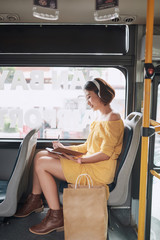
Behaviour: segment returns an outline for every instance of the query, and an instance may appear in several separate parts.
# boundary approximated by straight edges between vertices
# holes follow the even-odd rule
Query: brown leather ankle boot
[[[63,209],[57,210],[55,210],[49,209],[46,216],[42,221],[41,223],[31,227],[30,229],[29,227],[29,231],[35,234],[42,235],[48,234],[49,233],[55,230],[58,231],[63,231],[64,226],[63,215]]]
[[[17,217],[25,217],[29,215],[33,212],[39,212],[43,211],[43,207],[44,209],[43,203],[41,198],[41,194],[30,194],[27,198],[25,202],[22,207],[18,210],[14,216]]]

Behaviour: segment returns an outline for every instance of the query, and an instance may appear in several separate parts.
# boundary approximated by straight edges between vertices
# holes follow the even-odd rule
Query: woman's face
[[[91,91],[85,90],[85,94],[87,102],[87,103],[94,111],[99,110],[102,105],[102,101],[101,100],[98,96],[94,91]]]

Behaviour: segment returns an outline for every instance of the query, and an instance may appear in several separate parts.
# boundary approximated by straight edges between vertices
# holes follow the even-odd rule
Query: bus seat
[[[117,164],[115,174],[114,180],[111,184],[107,185],[109,186],[110,193],[115,188],[117,181],[118,175],[122,166],[123,165],[127,154],[129,149],[133,133],[133,129],[128,125],[125,122],[124,125],[124,133],[122,149],[120,154],[117,160]]]
[[[18,202],[25,190],[25,188],[28,182],[28,175],[32,160],[35,151],[37,140],[37,132],[39,128],[35,129],[32,129],[24,138],[21,144],[20,145],[15,163],[15,164],[10,177],[8,181],[0,179],[0,217],[9,217],[15,214]],[[20,187],[21,184],[24,184],[23,189],[23,191]]]
[[[134,163],[138,148],[140,140],[141,127],[142,121],[142,113],[135,112],[131,112],[124,121],[124,133],[123,144],[121,152],[117,160],[117,167],[114,180],[112,184],[109,185],[110,191],[110,195],[108,201],[108,206],[117,206],[122,205],[126,202],[128,194],[129,182],[133,165]]]
[[[120,154],[117,160],[117,166],[115,175],[114,180],[111,184],[109,184],[110,195],[108,201],[108,206],[116,206],[124,204],[127,199],[128,193],[129,182],[132,169],[134,163],[138,148],[140,140],[140,132],[142,121],[142,113],[136,112],[131,112],[124,121],[124,133],[122,149]],[[59,188],[59,194],[60,202],[63,206],[63,189],[67,187],[68,183],[64,181],[60,181]]]

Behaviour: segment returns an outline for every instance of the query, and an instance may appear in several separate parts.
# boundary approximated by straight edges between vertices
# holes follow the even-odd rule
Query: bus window
[[[151,238],[149,238],[154,240],[158,239],[160,219],[160,204],[159,206],[160,198],[160,191],[159,193],[160,185],[160,180],[158,178],[154,177],[153,178],[152,196],[152,203],[151,220],[151,233],[150,231]]]
[[[160,154],[160,135],[158,134],[156,134],[155,137],[155,146],[154,159],[154,163],[156,166],[160,166],[160,156],[159,158]],[[160,106],[160,84],[158,87],[158,93],[157,97],[158,95],[157,102],[157,117],[156,121],[160,123],[160,110],[159,112]]]
[[[103,68],[99,67],[95,68],[81,67],[0,67],[0,100],[1,104],[0,111],[0,138],[21,138],[25,136],[28,131],[38,125],[42,126],[39,133],[39,138],[45,139],[56,138],[60,134],[61,139],[83,139],[87,137],[89,129],[88,128],[89,124],[93,121],[97,114],[87,107],[83,89],[85,82],[96,77],[101,77],[115,88],[116,96],[112,104],[113,108],[119,112],[124,119],[125,107],[125,100],[126,80],[124,75],[118,68],[108,67]]]
[[[158,178],[154,177],[153,178],[152,186],[151,209],[151,222],[150,239],[155,239],[155,240],[159,238],[159,233],[160,215],[160,204],[159,206],[160,198],[160,190],[159,192],[160,186],[160,181]],[[154,164],[156,168],[156,170],[159,174],[160,160],[160,136],[159,134],[155,134],[155,139],[154,158]],[[159,110],[160,106],[160,85],[158,86],[157,103],[157,116],[156,121],[160,123],[160,114]]]

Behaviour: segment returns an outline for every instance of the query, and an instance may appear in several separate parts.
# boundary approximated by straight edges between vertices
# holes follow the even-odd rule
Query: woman
[[[41,197],[42,191],[48,203],[49,209],[47,214],[40,224],[31,227],[29,230],[33,233],[41,235],[46,234],[55,230],[59,230],[63,228],[63,211],[60,207],[57,186],[54,177],[71,183],[75,183],[77,176],[83,173],[86,173],[90,175],[95,185],[105,184],[106,186],[113,181],[116,167],[116,160],[121,151],[124,129],[124,125],[120,115],[112,110],[110,104],[115,96],[115,92],[113,88],[103,80],[99,78],[95,78],[93,81],[89,81],[85,84],[84,89],[88,105],[95,111],[100,110],[100,117],[91,124],[91,130],[87,140],[84,144],[67,147],[58,142],[53,142],[53,147],[55,148],[59,146],[82,152],[84,155],[78,158],[71,158],[70,156],[62,157],[46,151],[41,151],[36,154],[34,161],[33,186],[32,193],[28,197],[25,204],[23,206],[15,215],[17,217],[23,217],[27,216],[33,212],[43,211],[43,205]],[[109,196],[109,191],[107,186],[108,194]]]

